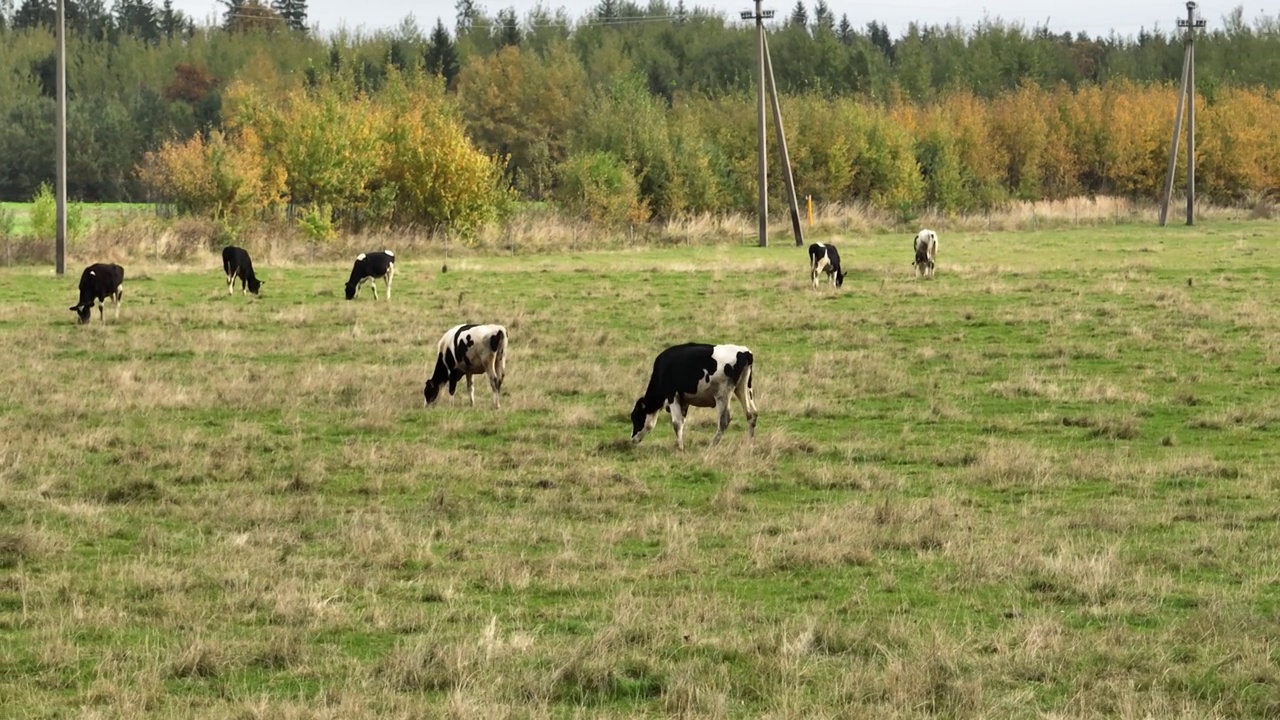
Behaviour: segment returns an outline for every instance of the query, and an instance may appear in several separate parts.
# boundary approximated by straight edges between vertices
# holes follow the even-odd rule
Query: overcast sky
[[[837,20],[846,13],[854,26],[861,28],[873,20],[886,24],[896,38],[912,20],[924,24],[958,23],[969,27],[986,17],[1021,23],[1028,27],[1047,24],[1054,33],[1087,31],[1091,36],[1106,35],[1112,30],[1123,36],[1136,35],[1141,28],[1169,30],[1186,12],[1184,2],[1163,0],[1134,0],[1117,4],[1112,0],[1077,0],[1065,3],[1053,0],[904,0],[900,2],[854,2],[850,0],[827,0]],[[349,30],[373,31],[396,28],[405,17],[412,16],[424,31],[428,31],[439,17],[452,30],[456,13],[454,0],[359,0],[309,0],[309,24],[326,34],[345,26]],[[476,0],[489,14],[513,6],[521,17],[539,4],[551,9],[564,8],[571,19],[577,20],[598,4],[595,0]],[[219,17],[224,6],[214,0],[174,0],[174,5],[200,22]],[[686,7],[707,7],[736,18],[739,11],[752,8],[754,0],[686,0]],[[1200,2],[1200,11],[1212,27],[1235,6]],[[763,8],[775,10],[779,16],[788,16],[796,0],[765,0]],[[1276,14],[1275,7],[1243,5],[1246,18]],[[815,0],[804,0],[811,16]]]

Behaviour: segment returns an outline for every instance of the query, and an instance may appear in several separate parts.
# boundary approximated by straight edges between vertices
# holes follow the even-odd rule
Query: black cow
[[[473,375],[486,374],[491,384],[494,406],[500,408],[500,391],[505,375],[505,355],[508,335],[504,327],[496,324],[481,325],[463,324],[449,329],[441,338],[438,344],[438,354],[432,375],[427,380],[424,387],[424,404],[429,405],[437,399],[442,388],[447,383],[450,396],[454,394],[459,380],[465,377],[471,406],[475,405]]]
[[[122,287],[124,276],[124,270],[120,265],[99,263],[88,266],[83,272],[79,284],[79,303],[69,309],[77,313],[79,324],[88,324],[91,319],[91,312],[96,300],[101,318],[105,323],[104,310],[105,298],[111,297],[114,303],[116,320],[119,316],[119,309],[122,296]]]
[[[819,273],[827,273],[834,287],[841,287],[845,276],[841,267],[839,254],[835,246],[821,243],[814,243],[809,246],[808,251],[810,259],[812,284],[815,289],[819,286]]]
[[[719,414],[719,427],[711,445],[717,445],[730,422],[730,394],[736,394],[746,414],[749,428],[748,438],[753,439],[758,415],[752,392],[753,354],[744,346],[689,343],[668,347],[657,356],[646,392],[636,402],[631,415],[633,426],[632,442],[638,444],[655,425],[658,412],[665,409],[670,413],[679,450],[684,450],[683,427],[690,406],[715,407]]]
[[[387,299],[391,298],[391,286],[394,273],[394,253],[388,249],[380,252],[363,253],[357,256],[349,279],[345,287],[345,296],[348,301],[354,299],[360,286],[367,282],[371,283],[375,300],[379,299],[376,284],[377,279],[384,279]]]
[[[233,246],[226,246],[222,252],[223,266],[228,285],[228,293],[233,295],[233,285],[237,277],[241,280],[242,292],[252,292],[255,296],[259,294],[262,282],[255,275],[250,255],[246,250]]]

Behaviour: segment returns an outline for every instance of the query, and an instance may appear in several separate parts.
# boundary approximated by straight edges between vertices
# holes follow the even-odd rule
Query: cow
[[[938,241],[937,235],[934,231],[927,229],[922,229],[915,237],[913,244],[915,254],[913,264],[916,269],[917,278],[922,277],[932,278],[935,272]]]
[[[345,287],[345,296],[348,301],[354,299],[360,286],[370,281],[376,301],[378,297],[376,285],[379,278],[384,279],[387,300],[391,298],[391,287],[395,264],[394,254],[390,249],[376,252],[362,253],[357,256],[349,279]]]
[[[753,355],[748,348],[736,345],[687,343],[669,347],[657,355],[645,394],[636,401],[631,416],[633,426],[632,443],[637,445],[655,426],[658,412],[666,409],[670,414],[676,437],[677,450],[684,451],[683,428],[690,406],[716,408],[719,415],[718,430],[711,444],[717,446],[730,422],[730,396],[736,394],[747,416],[749,441],[753,439],[758,415],[752,391]]]
[[[250,255],[246,250],[233,246],[227,246],[222,249],[223,266],[227,281],[229,295],[233,294],[233,286],[236,279],[240,279],[243,293],[250,292],[256,295],[260,294],[261,282],[255,275]]]
[[[104,310],[105,298],[112,297],[115,309],[115,318],[119,319],[119,313],[124,275],[124,270],[120,265],[99,263],[88,266],[82,273],[79,285],[79,303],[69,308],[77,313],[79,324],[88,324],[91,319],[91,312],[96,300],[100,313],[100,319],[105,322]]]
[[[827,273],[833,286],[838,288],[842,286],[845,275],[842,270],[838,251],[832,244],[814,243],[809,246],[808,251],[810,260],[812,285],[816,289],[819,285],[819,273]]]
[[[432,374],[426,381],[423,393],[425,406],[429,406],[438,399],[441,390],[447,383],[449,396],[453,396],[459,380],[465,377],[471,406],[475,406],[473,375],[486,374],[489,380],[493,394],[494,408],[500,408],[500,391],[505,375],[505,358],[508,336],[505,326],[495,324],[478,325],[472,324],[461,324],[446,331],[439,341],[436,362]]]

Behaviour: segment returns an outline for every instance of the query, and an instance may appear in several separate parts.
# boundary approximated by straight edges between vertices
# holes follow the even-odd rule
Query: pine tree
[[[260,0],[219,0],[225,7],[223,29],[232,32],[246,32],[256,30],[271,32],[280,31],[282,24],[282,18],[271,6],[267,5]]]
[[[474,0],[457,0],[456,6],[456,19],[455,30],[459,38],[467,34],[473,29],[476,19],[480,17],[483,11],[477,5]]]
[[[620,2],[617,0],[601,0],[592,11],[591,15],[597,19],[610,20],[621,16],[620,7]]]
[[[147,0],[116,0],[112,12],[117,30],[123,35],[129,36],[152,42],[158,41],[161,36],[161,29],[155,7]]]
[[[808,23],[808,16],[807,11],[802,0],[798,0],[792,12],[790,19],[790,24],[802,27],[807,27]]]
[[[306,32],[306,22],[308,11],[306,0],[272,0],[272,7],[284,20],[290,29],[300,32]]]
[[[18,29],[34,28],[42,26],[52,29],[56,22],[56,10],[53,0],[24,0],[13,15],[13,28]]]
[[[892,60],[894,56],[894,45],[889,35],[887,27],[872,20],[867,27],[871,42],[876,47],[887,57]]]
[[[837,30],[837,34],[842,44],[847,46],[853,43],[855,36],[855,32],[846,14],[843,14]]]
[[[821,32],[829,33],[834,31],[834,17],[830,8],[825,0],[818,0],[814,13],[814,31],[815,35]]]
[[[164,0],[157,18],[159,31],[166,38],[173,38],[185,34],[186,29],[190,22],[183,12],[173,7],[173,0]]]
[[[460,70],[460,64],[457,49],[453,40],[449,35],[442,21],[438,18],[437,23],[431,34],[425,53],[425,69],[428,73],[442,76],[446,82],[446,87],[451,87]]]
[[[508,8],[497,12],[497,23],[494,29],[494,38],[497,47],[516,46],[520,45],[522,38],[522,34],[518,18],[514,8]]]

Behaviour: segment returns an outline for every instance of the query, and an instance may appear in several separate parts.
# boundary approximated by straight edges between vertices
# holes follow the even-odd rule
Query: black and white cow
[[[367,282],[371,283],[376,301],[378,297],[376,286],[378,278],[384,279],[387,300],[391,298],[391,287],[395,264],[394,254],[390,249],[376,252],[364,253],[357,256],[349,279],[345,287],[345,295],[347,300],[354,299],[360,286]]]
[[[938,242],[937,234],[933,231],[928,229],[922,229],[916,236],[913,242],[914,252],[914,258],[913,265],[916,269],[917,277],[933,277],[936,265],[936,257]]]
[[[833,245],[818,243],[810,244],[808,251],[810,259],[812,284],[815,289],[819,286],[819,273],[826,273],[829,277],[833,286],[838,288],[842,286],[845,275],[842,270],[838,251]]]
[[[105,299],[111,297],[114,303],[116,320],[119,318],[119,309],[122,296],[122,288],[124,276],[124,270],[120,265],[99,263],[88,266],[83,272],[79,284],[79,303],[69,309],[77,313],[79,324],[88,324],[91,319],[91,312],[96,300],[101,318],[105,323],[104,310]]]
[[[481,325],[463,324],[450,329],[440,338],[435,366],[431,376],[426,381],[423,393],[426,406],[436,401],[442,388],[447,384],[449,396],[454,395],[459,380],[465,377],[471,406],[475,405],[473,375],[486,374],[489,380],[493,394],[494,407],[500,408],[500,392],[505,374],[505,358],[508,336],[506,329],[502,325],[492,324]]]
[[[223,266],[227,281],[229,294],[233,294],[233,286],[236,279],[241,279],[242,293],[249,292],[258,295],[262,284],[255,274],[249,253],[244,249],[233,246],[226,246],[222,252]]]
[[[690,407],[715,407],[719,414],[718,430],[712,442],[713,446],[719,443],[730,422],[730,396],[736,394],[747,416],[749,439],[753,439],[758,415],[752,389],[753,355],[748,348],[736,345],[718,345],[687,343],[666,348],[656,357],[646,393],[637,400],[631,415],[633,426],[632,442],[638,444],[655,425],[658,413],[665,409],[670,413],[679,450],[684,451],[683,427]]]

